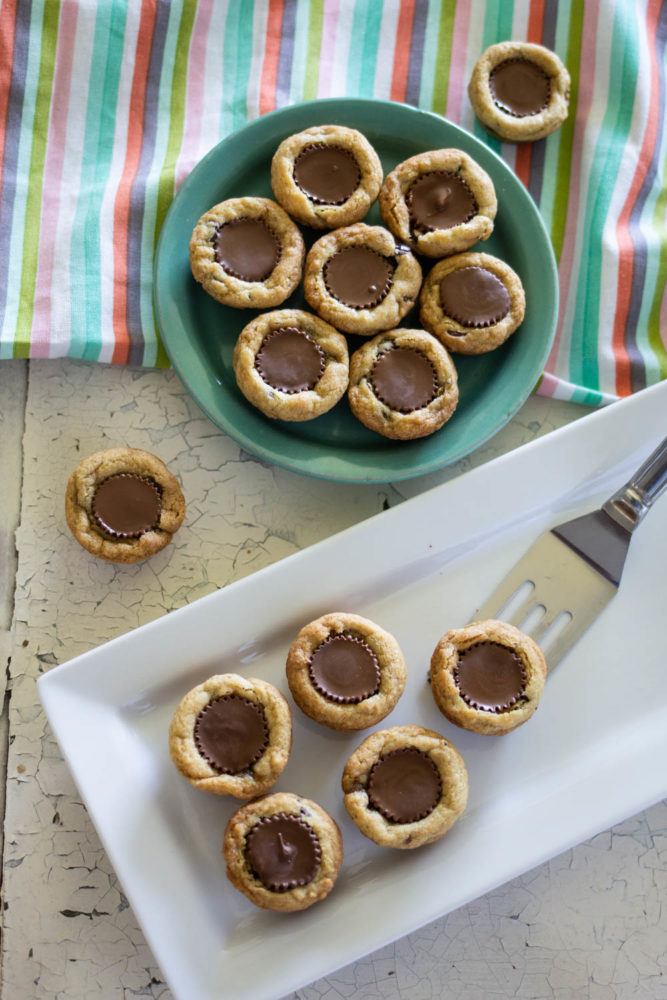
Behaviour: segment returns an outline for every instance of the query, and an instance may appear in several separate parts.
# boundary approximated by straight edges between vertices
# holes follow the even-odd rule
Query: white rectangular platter
[[[39,692],[51,726],[153,952],[177,1000],[274,1000],[450,911],[667,795],[667,672],[664,668],[666,497],[658,501],[633,538],[620,591],[586,635],[548,678],[540,709],[527,724],[505,737],[484,737],[452,727],[436,710],[425,680],[431,653],[444,630],[465,624],[511,566],[545,528],[597,506],[622,484],[665,434],[667,382],[582,419],[57,668],[39,679]],[[333,609],[353,611],[376,621],[396,636],[407,658],[409,676],[405,694],[383,726],[416,723],[439,731],[455,744],[467,762],[470,784],[469,808],[442,841],[421,850],[401,852],[379,848],[357,832],[341,805],[340,776],[347,757],[366,734],[339,734],[306,719],[294,705],[293,755],[274,790],[294,791],[320,802],[342,826],[345,855],[340,877],[329,898],[301,914],[281,915],[257,910],[227,882],[220,852],[224,825],[238,803],[192,789],[171,764],[167,743],[168,723],[182,695],[213,673],[233,671],[269,680],[289,696],[283,667],[289,645],[303,624]]]

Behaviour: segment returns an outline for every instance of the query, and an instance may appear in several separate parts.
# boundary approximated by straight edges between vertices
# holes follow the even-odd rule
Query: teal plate
[[[316,100],[272,112],[251,122],[214,147],[189,174],[170,207],[161,232],[154,263],[154,296],[158,326],[169,359],[187,390],[210,419],[248,451],[265,460],[303,474],[343,482],[368,483],[396,481],[432,472],[461,458],[497,432],[519,409],[541,375],[555,332],[558,296],[557,271],[550,241],[537,208],[521,182],[497,155],[468,133],[436,115],[397,103],[353,98]],[[232,364],[233,349],[240,330],[258,313],[253,310],[236,310],[217,303],[194,281],[189,267],[188,242],[198,218],[212,206],[228,197],[271,196],[270,165],[274,151],[286,136],[317,124],[343,124],[363,132],[379,154],[385,174],[404,159],[422,151],[456,146],[471,155],[493,178],[499,205],[493,235],[478,247],[510,263],[523,282],[527,304],[525,318],[517,332],[498,350],[476,357],[453,356],[459,375],[460,402],[449,423],[429,437],[403,443],[383,438],[357,422],[344,398],[328,413],[310,421],[296,423],[268,419],[248,403],[236,385]],[[308,309],[300,286],[283,307]],[[402,327],[419,326],[416,307],[402,322]],[[365,219],[368,224],[382,223],[376,204]],[[351,336],[351,351],[363,341]],[[309,246],[314,234],[303,233]],[[421,261],[427,270],[432,262]]]

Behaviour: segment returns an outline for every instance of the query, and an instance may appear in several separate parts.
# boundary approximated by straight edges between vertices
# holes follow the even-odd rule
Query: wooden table
[[[35,681],[41,672],[210,592],[585,414],[583,408],[534,396],[493,440],[450,468],[411,481],[375,486],[340,485],[302,477],[263,463],[243,451],[201,414],[172,372],[119,368],[61,360],[0,363],[0,454],[2,458],[1,610],[0,653],[8,667],[0,743],[6,756],[6,806],[4,826],[2,1000],[119,1000],[134,997],[170,998],[38,705]],[[482,898],[292,996],[291,1000],[464,998],[468,1000],[513,997],[553,1000],[667,999],[667,803],[662,803],[571,850]],[[180,478],[188,504],[187,520],[171,547],[144,564],[122,568],[92,559],[70,536],[64,517],[64,488],[71,470],[87,453],[124,443],[157,453]]]

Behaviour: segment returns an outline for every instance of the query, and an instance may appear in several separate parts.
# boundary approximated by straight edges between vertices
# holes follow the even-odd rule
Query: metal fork
[[[549,669],[559,663],[617,592],[632,533],[667,485],[667,438],[665,438],[631,478],[598,510],[556,526],[539,537],[475,614],[473,620],[501,619],[527,631],[536,642],[549,647],[545,653]],[[525,628],[523,624],[538,617],[536,624]]]

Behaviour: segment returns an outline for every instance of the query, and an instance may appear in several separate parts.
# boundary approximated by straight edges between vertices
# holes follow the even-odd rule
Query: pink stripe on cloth
[[[333,90],[333,83],[336,33],[339,14],[339,0],[325,0],[323,15],[320,55],[320,65],[318,83],[318,98],[332,96]]]
[[[564,237],[559,266],[559,280],[560,292],[559,315],[556,333],[546,367],[556,369],[574,263],[581,197],[582,156],[585,146],[583,138],[592,104],[595,81],[595,73],[597,34],[600,0],[590,0],[584,7],[584,16],[580,62],[579,89],[570,175],[570,191]]]
[[[456,123],[461,123],[464,108],[468,105],[466,71],[467,41],[470,23],[471,7],[470,3],[457,4],[452,35],[448,94],[447,98],[446,117]]]
[[[52,345],[50,336],[51,304],[51,293],[66,141],[68,111],[70,104],[68,97],[71,83],[78,10],[77,0],[63,0],[60,13],[59,26],[53,85],[53,93],[59,95],[60,99],[52,102],[47,141],[40,222],[40,234],[31,344],[31,356],[35,358],[49,358]]]
[[[560,379],[545,371],[537,389],[537,394],[542,396],[553,397],[560,385]]]
[[[207,39],[213,11],[213,0],[200,0],[197,9],[191,37],[188,64],[184,129],[180,155],[177,161],[174,178],[175,192],[179,189],[185,178],[191,171],[200,157],[200,143],[206,88],[206,60],[192,56],[193,53],[205,53]]]

